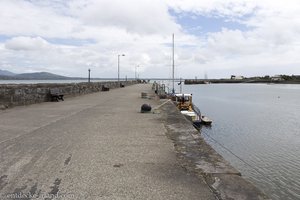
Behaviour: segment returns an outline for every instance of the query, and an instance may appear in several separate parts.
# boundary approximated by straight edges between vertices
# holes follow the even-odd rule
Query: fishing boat
[[[211,125],[212,121],[208,117],[204,116],[202,116],[199,108],[192,103],[192,94],[175,94],[175,103],[177,107],[180,111],[186,118],[192,122],[195,128],[199,129],[201,125]]]

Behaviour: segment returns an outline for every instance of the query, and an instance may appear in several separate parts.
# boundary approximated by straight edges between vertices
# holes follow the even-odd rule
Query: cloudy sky
[[[275,1],[271,0],[0,0],[0,69],[18,73],[44,71],[69,76],[86,76],[88,68],[91,68],[93,77],[117,77],[117,71],[118,55],[125,54],[120,60],[121,77],[134,77],[136,68],[140,77],[170,77],[172,64],[172,33],[175,33],[175,59],[176,77],[193,78],[203,78],[205,73],[211,78],[228,77],[232,74],[247,76],[257,76],[281,74],[300,74],[300,2],[296,0]]]

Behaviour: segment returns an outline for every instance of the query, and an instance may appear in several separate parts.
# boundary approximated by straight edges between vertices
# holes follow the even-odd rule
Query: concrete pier
[[[189,200],[198,199],[208,200],[213,199],[267,199],[260,191],[242,178],[238,172],[209,146],[201,138],[189,122],[175,109],[174,105],[167,103],[155,113],[140,113],[141,104],[148,103],[154,107],[162,103],[161,101],[141,98],[141,92],[149,92],[152,86],[139,84],[123,88],[114,89],[108,92],[101,92],[68,98],[63,102],[49,102],[4,110],[0,112],[0,199],[105,199],[185,199]]]
[[[0,199],[92,199],[180,199],[215,199],[215,195],[211,191],[208,185],[200,178],[184,170],[178,161],[172,140],[168,139],[166,135],[167,131],[161,119],[161,114],[140,114],[140,106],[144,103],[149,103],[153,106],[159,102],[140,98],[141,91],[150,90],[150,85],[135,85],[128,87],[116,89],[106,92],[100,92],[72,98],[68,98],[63,102],[49,102],[4,110],[0,112]]]

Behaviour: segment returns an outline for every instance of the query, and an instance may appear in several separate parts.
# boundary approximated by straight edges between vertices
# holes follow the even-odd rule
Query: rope
[[[172,100],[170,99],[166,101],[159,105],[152,109],[154,110],[159,108],[170,101]]]
[[[226,150],[234,156],[239,160],[254,170],[261,175],[269,180],[270,180],[269,177],[268,178],[265,174],[255,167],[247,162],[239,156],[237,155],[228,148],[226,147],[215,139],[204,132],[203,132],[206,136],[212,140],[217,144],[222,147],[222,148]]]

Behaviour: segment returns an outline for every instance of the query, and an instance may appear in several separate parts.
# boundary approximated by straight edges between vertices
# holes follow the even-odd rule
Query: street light
[[[120,56],[125,56],[125,54],[121,54],[123,55],[118,55],[118,84],[120,81]]]
[[[138,65],[136,66],[135,67],[135,78],[137,81],[137,68],[141,67]]]

